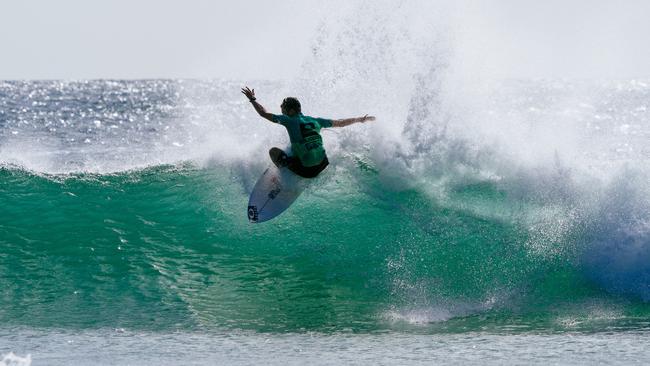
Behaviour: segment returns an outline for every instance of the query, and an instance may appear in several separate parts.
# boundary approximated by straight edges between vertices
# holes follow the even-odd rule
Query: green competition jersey
[[[285,115],[273,115],[273,121],[282,125],[287,129],[290,139],[292,150],[295,157],[299,158],[303,166],[308,167],[315,166],[321,163],[325,157],[325,151],[320,133],[321,128],[332,127],[332,120],[328,119],[310,117],[302,114],[298,114],[292,117]]]

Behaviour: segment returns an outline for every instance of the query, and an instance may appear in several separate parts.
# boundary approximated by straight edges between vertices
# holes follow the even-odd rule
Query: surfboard
[[[300,195],[308,184],[309,179],[303,178],[295,174],[285,167],[279,168],[272,164],[270,167],[266,169],[255,185],[249,199],[247,212],[250,223],[258,223],[270,220],[276,217],[286,210]]]

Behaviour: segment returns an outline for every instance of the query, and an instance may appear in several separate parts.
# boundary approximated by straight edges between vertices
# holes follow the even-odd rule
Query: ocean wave
[[[581,238],[583,217],[563,217],[571,208],[543,206],[544,201],[511,199],[498,181],[472,179],[446,186],[444,195],[433,194],[419,185],[410,188],[385,186],[380,174],[349,155],[307,192],[280,218],[260,227],[247,224],[244,207],[250,186],[237,169],[215,163],[206,167],[193,164],[157,167],[112,174],[41,175],[6,165],[0,172],[4,213],[0,233],[6,259],[0,268],[10,306],[3,307],[2,322],[33,325],[102,326],[116,325],[149,328],[233,326],[260,330],[343,329],[351,326],[366,329],[447,322],[458,325],[482,314],[500,314],[506,318],[533,316],[540,306],[553,310],[553,303],[580,302],[575,299],[608,298],[607,291],[618,289],[606,281],[609,268],[594,260],[585,268],[601,270],[603,274],[590,277],[605,288],[601,293],[582,277],[583,269],[574,249]],[[617,280],[634,290],[639,277],[619,272]],[[561,316],[581,319],[580,305],[565,311]],[[558,220],[569,220],[570,226],[557,226]],[[596,244],[591,251],[603,252]]]

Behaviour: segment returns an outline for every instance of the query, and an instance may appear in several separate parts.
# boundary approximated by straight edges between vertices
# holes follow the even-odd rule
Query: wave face
[[[515,217],[507,219],[484,216],[468,205],[479,201],[485,209],[508,210],[509,200],[496,186],[483,182],[456,186],[448,199],[459,202],[444,206],[416,189],[387,192],[373,171],[362,168],[326,176],[279,219],[267,225],[250,225],[245,218],[246,191],[238,178],[223,167],[159,166],[137,171],[112,174],[37,175],[18,168],[5,168],[1,171],[3,219],[0,238],[4,249],[1,271],[5,307],[1,313],[3,323],[48,326],[210,327],[229,326],[270,330],[282,329],[377,328],[401,322],[430,323],[501,311],[518,313],[512,306],[548,306],[558,300],[567,301],[601,296],[575,267],[565,263],[567,257],[533,253],[528,245],[537,235]]]

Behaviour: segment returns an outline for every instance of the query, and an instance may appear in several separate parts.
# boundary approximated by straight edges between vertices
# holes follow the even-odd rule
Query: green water
[[[153,330],[234,328],[261,331],[374,331],[384,329],[402,329],[419,332],[450,332],[485,329],[537,329],[546,330],[643,327],[649,307],[638,300],[610,295],[585,275],[573,249],[579,230],[555,239],[565,250],[553,256],[530,248],[540,235],[528,225],[533,203],[514,202],[494,183],[455,184],[442,198],[417,187],[397,190],[386,186],[377,172],[365,169],[339,175],[327,174],[279,218],[266,224],[249,224],[246,219],[245,204],[250,187],[224,166],[200,167],[184,164],[111,174],[38,175],[12,166],[0,169],[0,205],[2,209],[0,269],[3,306],[0,311],[0,323],[13,326],[91,328],[118,327]],[[501,214],[484,215],[486,204]]]

